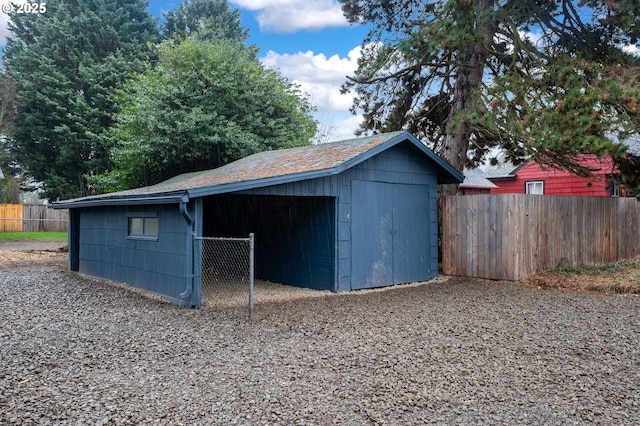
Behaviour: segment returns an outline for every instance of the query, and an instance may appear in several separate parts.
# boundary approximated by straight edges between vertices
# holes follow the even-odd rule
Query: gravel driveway
[[[34,424],[266,424],[345,425],[478,424],[639,424],[640,412],[640,297],[601,296],[539,290],[506,283],[453,279],[393,289],[257,304],[254,321],[247,320],[245,307],[208,308],[201,311],[185,310],[119,286],[84,279],[64,271],[0,271],[0,423]]]

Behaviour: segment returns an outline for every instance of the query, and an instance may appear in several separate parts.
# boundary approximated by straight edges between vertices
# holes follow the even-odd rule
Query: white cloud
[[[302,91],[308,94],[311,102],[317,109],[315,116],[321,127],[320,131],[325,134],[318,138],[328,141],[351,138],[361,121],[361,117],[351,115],[349,110],[353,103],[353,94],[340,94],[340,87],[345,82],[348,75],[353,75],[357,67],[357,61],[360,56],[360,47],[355,47],[344,58],[337,55],[329,57],[322,53],[315,53],[311,51],[288,54],[280,54],[270,50],[261,60],[264,65],[270,68],[276,69],[285,77],[300,87]]]
[[[346,57],[342,58],[337,54],[327,58],[324,53],[320,53],[316,54],[312,51],[302,52],[298,52],[294,54],[280,54],[270,50],[261,60],[263,64],[269,67],[278,68],[284,75],[301,80],[311,80],[317,82],[334,82],[337,80],[344,81],[347,75],[351,75],[355,72],[357,65],[357,61],[360,56],[360,47],[358,46],[351,50]]]
[[[362,115],[353,115],[349,116],[329,116],[325,117],[321,116],[317,118],[320,126],[319,130],[325,132],[324,138],[327,139],[320,142],[328,142],[339,141],[347,139],[352,139],[356,137],[354,133],[360,127],[360,123],[362,123]]]
[[[527,40],[537,47],[539,48],[543,47],[539,44],[546,42],[542,39],[544,38],[544,33],[540,32],[535,32],[527,31],[527,32],[518,30],[518,33],[523,40]]]
[[[304,1],[296,0],[231,0],[230,2],[242,8],[256,12],[256,18],[260,26],[260,30],[265,32],[290,33],[300,30],[317,30],[327,27],[347,26],[348,24],[342,12],[340,4],[335,0],[308,0]]]
[[[299,85],[304,92],[308,93],[312,102],[317,108],[319,113],[348,111],[352,104],[353,94],[340,94],[340,87],[346,80],[347,75],[353,75],[357,66],[357,61],[360,55],[360,48],[356,47],[350,51],[346,57],[342,58],[337,55],[327,57],[322,53],[316,54],[312,51],[300,52],[293,54],[281,54],[270,51],[261,60],[265,66],[276,69],[291,81]]]
[[[5,13],[0,13],[0,45],[4,45],[6,43],[6,39],[10,34],[7,27],[8,27],[8,17]]]

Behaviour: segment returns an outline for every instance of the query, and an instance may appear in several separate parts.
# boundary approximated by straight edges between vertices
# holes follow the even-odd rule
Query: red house
[[[604,158],[600,159],[592,155],[583,155],[579,163],[594,170],[591,177],[582,177],[571,174],[567,171],[542,166],[533,159],[509,171],[502,168],[485,171],[486,178],[498,187],[491,189],[491,194],[516,193],[521,194],[534,194],[576,196],[595,196],[610,197],[625,196],[624,192],[619,183],[617,171],[610,158]]]

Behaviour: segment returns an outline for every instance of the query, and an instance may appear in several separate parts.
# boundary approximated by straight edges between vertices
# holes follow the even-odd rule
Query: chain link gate
[[[253,318],[254,291],[254,234],[250,233],[249,238],[204,237],[196,237],[200,244],[201,270],[201,291],[203,306],[211,305],[218,303],[229,305],[236,305],[248,297],[249,318]]]

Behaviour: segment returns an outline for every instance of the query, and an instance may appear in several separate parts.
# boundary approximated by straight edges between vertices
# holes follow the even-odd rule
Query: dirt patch
[[[5,270],[37,270],[60,269],[67,269],[68,265],[68,253],[58,250],[46,250],[30,249],[28,250],[0,250],[0,271]]]
[[[552,270],[530,276],[523,282],[527,285],[543,288],[558,289],[577,292],[608,294],[640,294],[640,257],[627,261],[595,266],[589,266],[583,265],[576,267],[561,264]]]

